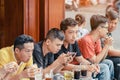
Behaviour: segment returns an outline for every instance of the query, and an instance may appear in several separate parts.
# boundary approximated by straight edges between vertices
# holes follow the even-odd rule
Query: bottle
[[[53,69],[51,69],[50,72],[50,77],[53,78]]]
[[[45,80],[53,80],[53,69],[51,69],[50,72],[45,74]]]
[[[40,71],[40,72],[36,74],[35,75],[35,80],[43,80],[42,75],[43,77],[43,68],[41,66]]]

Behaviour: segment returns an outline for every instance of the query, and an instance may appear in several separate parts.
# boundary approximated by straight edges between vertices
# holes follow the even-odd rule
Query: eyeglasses
[[[106,27],[104,26],[100,26],[103,28],[108,29],[107,25]]]

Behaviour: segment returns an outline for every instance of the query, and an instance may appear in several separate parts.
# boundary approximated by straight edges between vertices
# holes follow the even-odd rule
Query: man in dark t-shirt
[[[35,44],[35,50],[34,50],[34,53],[33,56],[34,56],[34,62],[37,63],[38,67],[42,67],[45,68],[49,66],[50,64],[52,64],[54,60],[54,54],[50,52],[47,53],[45,56],[42,53],[44,52],[42,50],[43,43],[44,41],[40,41],[39,43]],[[40,54],[41,53],[41,54]]]
[[[79,69],[79,65],[74,65],[77,64],[81,64],[79,63],[86,64],[90,64],[90,62],[85,59],[81,56],[81,53],[79,49],[78,44],[76,41],[77,34],[78,30],[78,26],[76,21],[74,19],[70,18],[67,18],[63,20],[60,25],[60,29],[64,32],[65,38],[65,39],[62,46],[60,51],[56,54],[55,55],[55,59],[56,59],[64,53],[66,54],[67,53],[75,52],[75,53],[74,57],[75,55],[73,62],[68,64],[63,68],[66,70],[73,70],[77,68]],[[81,68],[83,70],[98,71],[99,71],[98,66],[97,67],[94,65],[90,66],[92,65],[86,65],[88,66],[82,65]]]
[[[76,53],[76,57],[80,57],[81,55],[81,53],[78,47],[78,42],[77,44],[76,40],[74,44],[68,44],[68,48],[65,48],[65,46],[63,44],[60,51],[56,54],[55,55],[55,59],[60,55],[63,53],[71,52],[75,52]],[[88,63],[89,63],[89,62],[88,61]]]
[[[43,74],[49,73],[51,69],[52,70],[53,70],[54,73],[60,71],[64,66],[64,64],[71,62],[73,58],[72,59],[72,55],[68,54],[63,54],[60,56],[55,60],[54,59],[54,54],[58,52],[60,50],[64,40],[64,35],[62,31],[56,28],[52,28],[47,34],[45,40],[40,42],[36,44],[35,43],[35,47],[33,53],[33,57],[34,63],[36,63],[38,67],[42,67],[43,69]]]

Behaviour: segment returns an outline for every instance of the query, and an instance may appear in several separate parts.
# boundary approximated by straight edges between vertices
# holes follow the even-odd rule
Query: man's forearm
[[[51,69],[52,71],[53,69],[54,73],[58,72],[64,67],[63,64],[60,63],[59,60],[56,59],[52,64],[43,70],[43,74],[49,73]]]
[[[90,62],[82,56],[77,57],[75,59],[80,63],[78,64],[82,63],[86,64],[90,64]]]
[[[0,71],[0,80],[2,80],[7,74],[5,70],[3,69],[5,68],[1,68]]]
[[[19,74],[13,75],[10,74],[8,75],[6,80],[20,80],[22,78],[29,78],[25,71],[23,71]]]
[[[111,56],[115,56],[120,57],[120,50],[114,49],[115,48],[110,48],[108,52],[108,55]]]
[[[98,54],[96,58],[96,63],[98,63],[102,60],[105,59],[108,53],[109,46],[107,45],[105,45],[102,51],[100,51],[102,52]]]

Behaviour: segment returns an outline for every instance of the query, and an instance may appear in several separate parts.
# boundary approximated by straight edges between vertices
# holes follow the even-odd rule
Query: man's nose
[[[61,48],[61,46],[59,46],[58,49],[59,51]]]
[[[75,32],[73,35],[74,40],[75,38],[76,40],[77,35]]]

